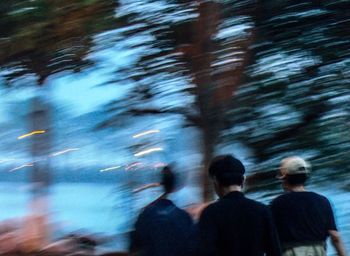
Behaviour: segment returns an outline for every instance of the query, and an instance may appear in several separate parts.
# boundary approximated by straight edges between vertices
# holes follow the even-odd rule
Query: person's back
[[[269,208],[262,204],[246,198],[241,191],[244,178],[244,167],[240,161],[229,155],[217,157],[213,160],[209,169],[209,174],[213,178],[215,190],[220,198],[218,201],[210,205],[203,211],[198,224],[199,240],[197,256],[224,256],[228,255],[245,256],[276,256],[280,255],[280,249],[277,235]]]
[[[271,204],[271,206],[278,231],[281,240],[286,247],[288,244],[302,244],[323,243],[329,235],[327,230],[336,230],[336,227],[330,203],[325,197],[313,192],[304,191],[302,192],[288,192],[275,199]]]
[[[279,255],[278,247],[276,244],[278,239],[275,232],[271,227],[273,225],[271,215],[268,208],[266,206],[252,200],[245,198],[241,192],[231,192],[226,195],[215,203],[209,206],[203,211],[199,225],[200,234],[203,234],[201,240],[205,246],[201,248],[199,255],[218,255],[222,256],[229,255],[253,256],[266,255]]]
[[[137,247],[139,250],[139,255],[160,256],[168,255],[169,256],[183,256],[192,255],[190,250],[193,236],[191,236],[193,229],[192,224],[192,220],[188,214],[174,205],[170,200],[164,199],[160,199],[149,206],[141,213],[135,225],[135,231],[132,238],[133,242],[132,247]]]
[[[316,193],[306,191],[305,187],[305,183],[308,177],[310,170],[310,165],[306,161],[299,157],[290,157],[282,160],[280,169],[279,178],[281,179],[283,188],[286,192],[274,199],[271,203],[271,208],[281,242],[284,256],[326,256],[326,240],[330,235],[333,244],[339,256],[343,256],[347,254],[346,253],[336,226],[332,208],[327,198]]]
[[[166,199],[166,195],[162,197],[145,208],[136,221],[135,228],[131,235],[130,251],[132,255],[153,256],[189,256],[193,254],[192,249],[194,245],[193,236],[194,229],[192,219],[188,213],[174,205],[172,201]],[[172,172],[167,167],[162,173],[163,185],[165,189],[165,195],[171,192],[174,186],[174,177]]]

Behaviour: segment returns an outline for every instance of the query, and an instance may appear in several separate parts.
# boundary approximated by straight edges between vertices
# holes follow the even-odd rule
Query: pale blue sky
[[[53,100],[57,103],[68,107],[69,111],[74,115],[78,115],[90,112],[102,107],[105,104],[114,99],[120,97],[122,89],[117,87],[116,85],[104,86],[97,86],[107,81],[108,77],[97,71],[88,72],[86,71],[84,75],[79,75],[78,77],[74,74],[61,77],[52,81],[52,92]]]

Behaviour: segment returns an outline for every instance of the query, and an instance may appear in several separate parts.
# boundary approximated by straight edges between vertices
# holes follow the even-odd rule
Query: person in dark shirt
[[[279,242],[277,234],[269,208],[266,206],[253,200],[246,198],[241,191],[243,186],[245,169],[242,163],[237,159],[230,155],[222,155],[213,159],[209,168],[209,174],[212,178],[215,190],[220,199],[213,203],[203,210],[198,224],[199,242],[197,256],[227,256],[231,255],[240,256],[276,256],[281,255]]]
[[[346,255],[346,253],[336,226],[334,216],[331,205],[327,198],[323,196],[313,192],[306,191],[305,187],[305,183],[309,175],[311,167],[309,163],[299,157],[294,156],[282,160],[278,178],[282,179],[282,186],[286,192],[272,201],[271,206],[272,211],[281,242],[284,256],[291,256],[295,255],[299,256],[321,256],[326,255],[325,243],[328,236],[331,236],[333,245],[340,256]]]
[[[135,225],[135,229],[131,234],[130,251],[131,255],[154,256],[188,256],[193,255],[193,239],[194,229],[193,222],[188,213],[175,206],[173,202],[167,199],[167,195],[173,191],[175,186],[175,176],[168,166],[161,171],[162,180],[161,184],[164,189],[164,193],[158,200],[147,206],[139,216]]]

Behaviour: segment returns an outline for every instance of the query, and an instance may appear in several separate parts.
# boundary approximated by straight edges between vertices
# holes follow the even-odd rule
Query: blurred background
[[[334,207],[340,232],[347,247],[350,251],[350,128],[350,0],[301,1],[281,0],[215,0],[103,0],[1,0],[0,5],[0,220],[0,236],[13,225],[21,226],[27,217],[45,212],[50,221],[50,240],[56,240],[72,232],[108,236],[107,247],[126,249],[125,235],[130,229],[139,210],[161,194],[157,187],[136,192],[138,188],[158,181],[159,170],[167,163],[174,163],[182,181],[173,197],[178,206],[187,207],[214,198],[205,171],[211,158],[218,153],[231,153],[243,161],[248,171],[247,196],[267,203],[282,190],[274,177],[280,161],[284,156],[299,155],[312,162],[313,172],[308,187],[329,197]],[[41,232],[30,226],[28,232]]]

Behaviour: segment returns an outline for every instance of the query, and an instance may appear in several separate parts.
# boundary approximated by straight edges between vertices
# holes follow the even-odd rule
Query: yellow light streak
[[[42,134],[46,132],[45,130],[38,130],[31,132],[20,136],[16,139],[22,139],[33,135]]]
[[[134,138],[138,138],[143,136],[155,133],[159,133],[161,131],[159,130],[149,130],[147,131],[133,135],[132,137]]]
[[[163,149],[159,147],[155,147],[157,148],[153,148],[145,150],[135,154],[133,155],[136,157],[142,156],[147,154],[159,151],[162,151]]]

